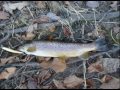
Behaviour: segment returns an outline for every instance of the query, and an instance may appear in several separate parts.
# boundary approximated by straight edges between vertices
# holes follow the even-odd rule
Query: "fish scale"
[[[89,51],[97,50],[96,49],[97,47],[95,43],[86,44],[70,43],[65,43],[55,42],[51,42],[45,41],[47,42],[43,41],[35,41],[37,42],[33,42],[29,44],[27,44],[19,48],[19,50],[29,55],[41,56],[48,57],[63,57],[61,56],[70,57],[75,57],[80,56],[85,53]],[[34,47],[36,48],[34,52],[34,50],[31,52],[27,51],[29,47]]]

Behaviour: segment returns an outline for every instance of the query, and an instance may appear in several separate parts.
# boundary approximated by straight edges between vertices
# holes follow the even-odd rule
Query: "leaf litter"
[[[99,88],[106,89],[110,88],[115,89],[119,89],[119,72],[120,68],[119,59],[119,49],[116,50],[116,47],[119,47],[119,23],[118,16],[119,9],[118,11],[119,3],[116,1],[108,1],[110,2],[102,1],[86,1],[88,2],[80,1],[35,1],[31,2],[27,1],[4,1],[0,3],[0,43],[2,48],[0,48],[0,88],[3,89],[13,88],[22,89],[22,88],[29,89],[78,89],[82,88],[91,89],[97,89]],[[13,56],[15,55],[12,53],[19,52],[17,49],[20,46],[28,43],[34,41],[54,41],[80,43],[88,43],[96,40],[99,37],[105,37],[106,40],[109,47],[109,51],[101,52],[103,51],[95,51],[91,52],[87,58],[79,57],[76,61],[76,58],[63,57],[58,58],[48,57],[38,57],[30,55],[29,56],[24,53]],[[27,50],[33,53],[36,49],[35,47],[31,47]],[[86,63],[83,66],[83,61],[84,59]],[[95,32],[98,31],[98,34]],[[113,75],[118,74],[115,76]]]

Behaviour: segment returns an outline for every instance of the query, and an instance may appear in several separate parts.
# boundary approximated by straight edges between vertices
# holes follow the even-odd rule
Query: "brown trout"
[[[23,46],[19,47],[19,49],[18,50],[25,53],[25,54],[38,56],[49,57],[64,57],[62,56],[69,57],[75,57],[80,56],[87,52],[97,50],[105,50],[106,47],[106,45],[102,45],[105,46],[105,47],[101,48],[99,48],[103,46],[98,42],[95,42],[87,44],[70,43],[64,43],[56,42],[40,41],[35,41],[29,44],[27,44]]]

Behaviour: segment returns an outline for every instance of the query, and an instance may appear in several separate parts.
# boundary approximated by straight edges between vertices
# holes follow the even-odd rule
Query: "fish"
[[[32,55],[46,57],[77,57],[82,55],[86,53],[86,52],[98,50],[99,51],[105,51],[107,47],[105,43],[102,41],[104,43],[99,42],[102,40],[97,40],[97,41],[90,43],[86,44],[74,43],[69,43],[59,42],[51,41],[53,42],[49,41],[34,41],[28,44],[26,44],[22,46],[21,46],[17,49],[22,52],[23,52],[28,55]]]

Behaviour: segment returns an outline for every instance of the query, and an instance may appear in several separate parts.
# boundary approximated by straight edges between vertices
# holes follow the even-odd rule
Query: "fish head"
[[[19,47],[19,49],[18,50],[27,54],[31,54],[36,51],[36,46],[32,44],[26,44],[26,45]]]

